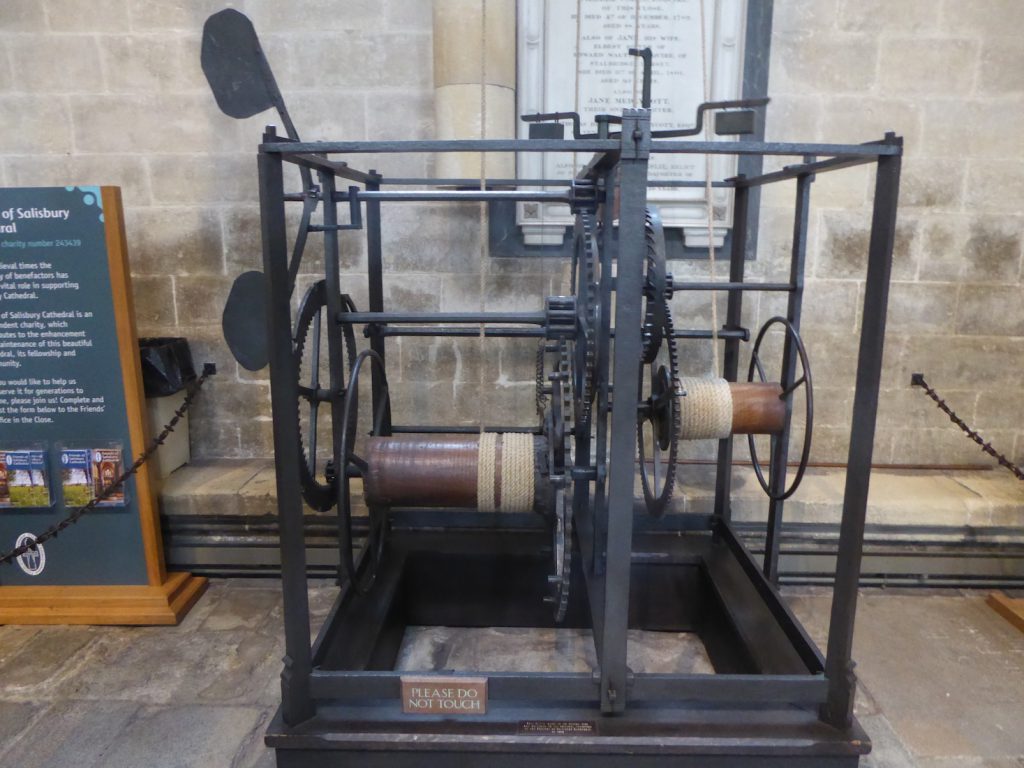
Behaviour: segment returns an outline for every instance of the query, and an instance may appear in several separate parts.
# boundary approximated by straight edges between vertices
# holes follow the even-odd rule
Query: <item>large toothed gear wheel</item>
[[[572,563],[572,512],[567,490],[563,487],[555,492],[555,505],[552,517],[552,543],[554,571],[548,578],[549,592],[548,600],[554,607],[554,616],[556,623],[562,622],[566,616],[569,600]]]
[[[313,284],[304,296],[296,321],[293,339],[293,358],[298,377],[300,450],[300,488],[307,505],[318,511],[328,511],[337,502],[337,492],[330,461],[324,468],[322,473],[318,471],[317,462],[318,427],[321,404],[331,409],[344,394],[344,390],[333,392],[321,385],[321,359],[327,357],[323,318],[327,305],[326,283],[322,280]],[[356,357],[355,337],[351,326],[345,326],[342,333],[348,370],[352,370]],[[348,295],[342,295],[341,304],[349,311],[355,311],[355,307]]]
[[[550,524],[552,539],[552,571],[548,578],[549,595],[544,599],[553,605],[555,621],[560,623],[564,618],[568,607],[572,558],[572,512],[569,494],[571,486],[573,420],[572,372],[568,344],[563,340],[549,343],[545,348],[545,357],[549,363],[550,399],[545,414],[543,429],[548,443],[548,469],[553,496],[550,506]]]
[[[652,363],[659,352],[664,336],[664,329],[669,321],[668,302],[671,297],[671,277],[667,272],[666,250],[663,225],[658,209],[652,206],[647,208],[645,225],[646,245],[646,267],[644,291],[645,300],[642,333],[643,359],[645,363]]]
[[[577,300],[578,330],[573,355],[574,417],[577,424],[586,426],[590,424],[596,388],[596,360],[600,322],[599,272],[600,266],[596,218],[592,212],[584,211],[577,214],[571,272],[572,287]]]
[[[675,482],[675,472],[678,456],[678,444],[681,421],[679,398],[684,394],[680,391],[678,357],[671,318],[671,309],[666,300],[662,308],[664,322],[660,329],[662,340],[659,351],[650,362],[642,362],[640,369],[640,389],[641,405],[637,431],[642,486],[647,510],[654,517],[662,516],[673,494]],[[648,468],[648,442],[651,448],[650,468]]]
[[[543,426],[548,403],[548,388],[545,381],[546,375],[546,349],[548,342],[542,341],[538,344],[536,356],[535,397],[535,405],[537,413]]]

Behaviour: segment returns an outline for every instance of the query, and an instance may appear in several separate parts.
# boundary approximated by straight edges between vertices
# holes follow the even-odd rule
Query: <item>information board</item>
[[[0,188],[0,551],[9,550],[44,530],[104,490],[146,446],[145,415],[119,190],[112,187]],[[124,585],[159,587],[165,584],[157,513],[147,466],[123,487],[58,537],[0,570],[0,624],[5,604],[20,587]]]

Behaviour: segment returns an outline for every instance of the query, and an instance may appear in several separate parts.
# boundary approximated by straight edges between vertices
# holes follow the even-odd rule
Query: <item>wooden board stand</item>
[[[1011,598],[1001,592],[995,592],[990,595],[987,600],[988,605],[1012,624],[1020,631],[1024,633],[1024,599],[1018,598]]]
[[[179,622],[205,591],[208,579],[181,572],[167,573],[164,562],[158,507],[149,465],[145,463],[135,477],[138,506],[148,584],[87,586],[0,586],[0,624],[172,625]],[[129,429],[131,457],[138,456],[145,448],[149,440],[129,269],[121,194],[118,187],[100,187],[115,322]],[[70,537],[76,535],[73,528],[63,535]]]

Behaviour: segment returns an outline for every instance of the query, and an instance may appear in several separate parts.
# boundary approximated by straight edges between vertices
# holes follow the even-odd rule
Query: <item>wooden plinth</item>
[[[101,625],[173,625],[178,623],[207,588],[207,578],[179,572],[167,574],[167,579],[162,586],[8,586],[0,590],[0,624],[78,624]]]
[[[1011,598],[1000,592],[990,594],[987,600],[988,605],[1012,624],[1019,630],[1024,632],[1024,599],[1016,598]]]

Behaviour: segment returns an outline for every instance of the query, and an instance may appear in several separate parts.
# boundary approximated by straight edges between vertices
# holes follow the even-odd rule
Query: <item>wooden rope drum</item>
[[[529,433],[484,433],[480,435],[446,435],[370,437],[367,443],[367,470],[364,474],[364,493],[368,504],[392,507],[433,507],[474,508],[484,512],[522,513],[537,509],[537,491],[546,480],[540,477],[535,457],[541,449],[541,438]]]
[[[400,435],[368,437],[363,485],[367,504],[389,507],[435,507],[477,509],[486,512],[519,513],[542,509],[550,479],[539,468],[547,463],[536,458],[548,454],[543,438],[534,434],[506,432],[475,435]],[[785,418],[785,406],[778,383],[732,383],[723,379],[697,378],[681,380],[686,394],[681,400],[682,429],[679,436],[684,439],[720,438],[735,434],[765,434],[781,432]]]
[[[680,439],[721,439],[736,434],[777,434],[783,430],[786,414],[785,401],[781,398],[782,390],[778,383],[734,382],[712,377],[680,378],[681,388],[685,394],[680,400]]]

